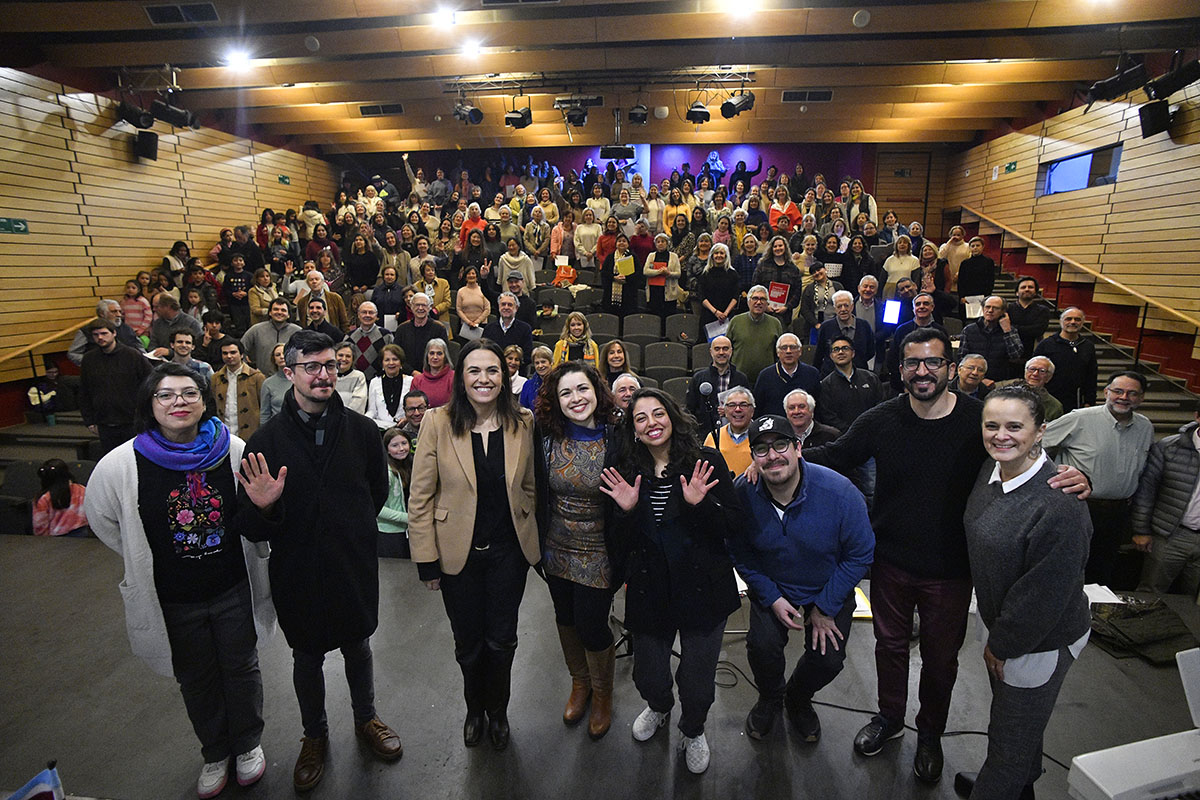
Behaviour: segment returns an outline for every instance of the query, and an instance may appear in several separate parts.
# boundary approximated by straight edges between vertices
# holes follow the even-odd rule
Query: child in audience
[[[408,434],[398,427],[391,427],[383,433],[383,440],[387,456],[389,483],[388,495],[377,519],[379,531],[379,556],[409,558],[407,498],[412,468],[412,442]]]
[[[33,534],[41,536],[60,536],[85,537],[91,534],[84,511],[85,486],[75,482],[67,464],[59,459],[49,459],[42,464],[38,472],[43,493],[36,501],[33,511]]]

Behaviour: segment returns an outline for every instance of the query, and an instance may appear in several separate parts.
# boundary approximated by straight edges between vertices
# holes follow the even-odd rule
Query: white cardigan
[[[138,509],[138,478],[133,440],[119,446],[101,459],[88,481],[85,505],[89,525],[100,540],[123,557],[125,572],[119,587],[124,601],[127,631],[132,651],[158,674],[172,677],[171,651],[162,610],[154,583],[153,558]],[[266,542],[256,543],[242,539],[250,585],[254,619],[260,645],[271,638],[275,631],[276,617],[271,597],[268,573],[269,547]],[[231,435],[229,461],[235,475],[239,468],[245,442]]]
[[[403,406],[403,398],[398,410],[399,418],[395,420],[389,413],[383,396],[381,375],[370,379],[368,386],[368,398],[366,415],[382,430],[403,424],[404,417]],[[401,398],[411,390],[412,376],[404,373],[403,377]]]

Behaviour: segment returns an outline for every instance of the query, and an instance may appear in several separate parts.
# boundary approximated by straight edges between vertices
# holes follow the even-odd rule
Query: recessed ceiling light
[[[435,24],[442,26],[452,26],[456,24],[456,13],[453,9],[443,8],[439,8],[433,15]]]
[[[248,52],[240,49],[235,49],[227,52],[224,59],[225,64],[229,69],[242,70],[247,69],[250,65],[250,56]]]
[[[480,55],[481,46],[479,41],[475,40],[468,40],[463,43],[462,52],[464,56],[472,57]]]

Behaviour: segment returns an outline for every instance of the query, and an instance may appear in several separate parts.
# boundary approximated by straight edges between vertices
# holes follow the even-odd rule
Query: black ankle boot
[[[502,751],[506,749],[510,740],[510,729],[506,714],[506,712],[501,711],[489,715],[488,728],[488,734],[493,748],[497,751]]]

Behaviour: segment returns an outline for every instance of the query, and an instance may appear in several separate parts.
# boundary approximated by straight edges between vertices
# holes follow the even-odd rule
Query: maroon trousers
[[[910,645],[914,608],[920,619],[919,643],[922,662],[919,686],[920,707],[916,719],[917,732],[924,736],[940,736],[945,730],[951,696],[958,669],[958,653],[964,642],[972,587],[970,579],[935,579],[919,577],[893,565],[877,560],[872,567],[870,590],[873,620],[880,714],[891,722],[903,723],[906,717]]]

